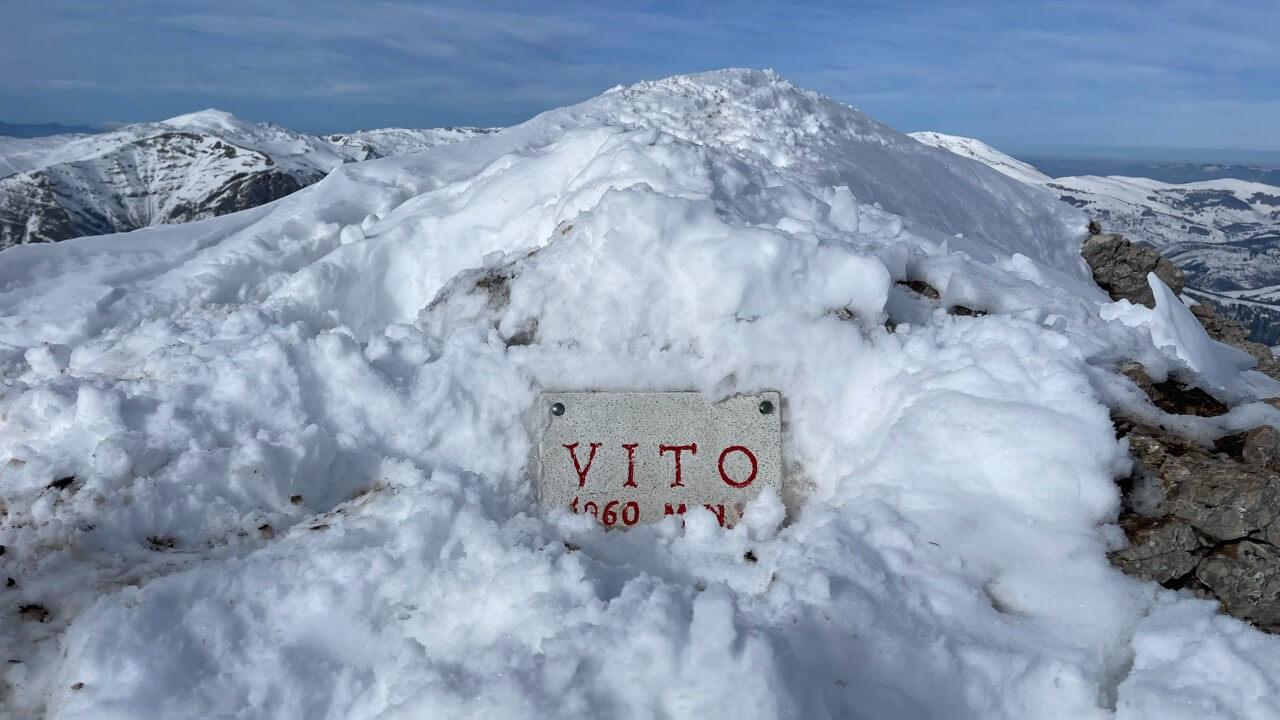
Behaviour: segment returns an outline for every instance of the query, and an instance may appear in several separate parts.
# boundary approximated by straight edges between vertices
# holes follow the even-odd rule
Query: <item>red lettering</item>
[[[625,443],[621,446],[628,451],[628,478],[623,487],[637,487],[634,477],[634,452],[638,445],[637,443]]]
[[[718,464],[719,472],[723,481],[730,486],[737,488],[744,488],[751,484],[756,477],[758,469],[757,460],[753,453],[745,447],[741,446],[732,446],[725,449],[720,455]],[[732,480],[725,471],[724,463],[728,454],[735,451],[745,454],[751,463],[751,470],[746,480],[739,482]]]
[[[669,516],[675,514],[685,514],[687,509],[685,504],[679,504],[675,509],[671,503],[667,503],[665,506],[664,516]]]
[[[704,507],[716,516],[718,523],[721,527],[725,527],[725,507],[722,503],[715,506],[708,504],[704,505]]]
[[[595,442],[590,443],[590,453],[585,469],[581,466],[576,455],[576,449],[580,443],[575,443],[563,445],[569,452],[579,478],[580,488],[585,486],[585,482],[590,469],[596,455],[597,449],[601,447],[601,443]]]
[[[612,527],[620,520],[626,527],[634,526],[640,521],[640,509],[637,501],[629,501],[624,504],[621,500],[600,501],[605,503],[602,507],[593,501],[588,501],[579,508],[580,498],[575,497],[570,505],[570,509],[576,513],[584,512],[593,516],[602,524],[607,527]],[[685,510],[685,506],[681,505],[679,510],[682,514]],[[670,505],[667,505],[668,514],[672,514]],[[622,507],[620,511],[616,508]]]
[[[697,453],[697,443],[692,443],[688,445],[676,446],[660,445],[660,455],[670,451],[674,452],[675,456],[675,478],[670,487],[683,487],[682,474],[681,453],[686,450],[690,451],[692,455]]]

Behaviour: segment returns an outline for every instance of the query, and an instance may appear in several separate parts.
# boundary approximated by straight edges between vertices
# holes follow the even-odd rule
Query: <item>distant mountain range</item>
[[[1080,159],[1032,156],[1028,155],[1025,160],[1046,174],[1057,177],[1090,175],[1140,177],[1176,184],[1225,179],[1236,179],[1272,185],[1280,185],[1280,168],[1260,165],[1227,163],[1161,163],[1098,159]]]
[[[1082,209],[1098,220],[1106,232],[1118,232],[1135,241],[1155,248],[1183,269],[1187,277],[1187,294],[1197,299],[1213,301],[1224,315],[1246,322],[1254,340],[1273,346],[1280,345],[1280,187],[1231,178],[1176,184],[1141,177],[1093,175],[1054,177],[1035,166],[1013,158],[977,140],[931,132],[912,133],[917,140],[984,163],[1001,172],[1029,184],[1041,186],[1057,194],[1060,200]]]
[[[230,213],[275,200],[316,181],[343,163],[407,153],[461,140],[490,131],[475,128],[389,129],[319,136],[300,133],[272,124],[251,124],[222,111],[207,110],[155,123],[136,124],[97,134],[65,134],[30,138],[0,137],[0,249],[20,243],[57,241],[74,237],[126,231],[153,225],[184,222]]]

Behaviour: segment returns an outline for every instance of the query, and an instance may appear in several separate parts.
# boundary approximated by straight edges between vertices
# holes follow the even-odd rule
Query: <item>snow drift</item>
[[[1154,373],[1177,372],[1239,402],[1259,391],[1209,339],[1166,331],[1179,314],[1109,304],[1078,256],[1085,218],[1047,193],[910,138],[767,72],[733,70],[642,83],[459,145],[342,167],[317,184],[270,205],[210,221],[0,252],[0,479],[6,596],[28,610],[0,625],[5,703],[14,717],[330,717],[1261,718],[1277,709],[1280,641],[1216,613],[1211,604],[1131,579],[1109,566],[1104,552],[1122,542],[1113,477],[1128,468],[1105,403],[1132,401],[1111,367],[1136,357]],[[696,389],[715,397],[762,388],[782,390],[788,491],[753,502],[742,525],[722,531],[708,512],[625,532],[605,532],[586,518],[537,508],[524,414],[542,389]],[[1248,403],[1198,428],[1210,434],[1275,411]],[[897,283],[921,280],[942,291],[937,303]],[[979,318],[947,314],[956,304],[991,313]]]

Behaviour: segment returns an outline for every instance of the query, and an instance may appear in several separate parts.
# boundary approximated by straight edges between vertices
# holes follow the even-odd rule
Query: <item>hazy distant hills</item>
[[[20,138],[30,138],[54,135],[79,134],[89,134],[102,132],[104,128],[81,125],[66,125],[58,123],[45,123],[31,124],[9,123],[0,121],[0,136]]]
[[[1201,163],[1156,163],[1121,161],[1101,159],[1097,160],[1026,156],[1026,161],[1050,176],[1057,177],[1090,175],[1140,177],[1147,178],[1173,184],[1200,182],[1210,180],[1235,179],[1280,186],[1280,167],[1236,164]]]
[[[1255,340],[1272,346],[1280,345],[1280,186],[1232,178],[1211,178],[1181,184],[1131,175],[1057,176],[1066,165],[1044,167],[1015,159],[977,140],[929,132],[912,134],[917,140],[987,164],[1007,175],[1054,192],[1060,200],[1081,209],[1100,221],[1106,232],[1118,232],[1135,241],[1156,248],[1183,269],[1187,277],[1187,293],[1196,298],[1212,300],[1224,314],[1247,323]],[[1228,172],[1230,166],[1188,165],[1116,165],[1117,169],[1127,167],[1134,173],[1164,168],[1166,177],[1184,177],[1194,173]],[[1091,168],[1098,169],[1096,161],[1089,161]]]

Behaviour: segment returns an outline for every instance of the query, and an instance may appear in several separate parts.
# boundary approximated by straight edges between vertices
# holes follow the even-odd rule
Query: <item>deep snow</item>
[[[1217,613],[1212,604],[1121,575],[1104,555],[1122,542],[1114,477],[1128,469],[1105,404],[1159,416],[1113,366],[1137,358],[1158,378],[1170,370],[1237,401],[1274,389],[1211,341],[1188,332],[1178,310],[1109,303],[1078,256],[1085,219],[1046,192],[919,142],[766,72],[734,70],[641,83],[462,144],[339,168],[319,183],[270,205],[214,220],[0,252],[0,485],[9,607],[40,602],[52,614],[44,623],[12,613],[1,627],[4,706],[13,717],[564,718],[1268,718],[1280,714],[1280,640]],[[782,390],[787,490],[752,503],[743,524],[724,532],[707,512],[625,532],[604,532],[585,517],[541,512],[532,493],[528,411],[542,389],[696,389],[715,397],[765,388]],[[1224,417],[1180,421],[1205,437],[1280,417],[1268,406],[1247,402]],[[942,306],[963,305],[992,314],[960,318],[894,282],[911,279],[939,288]]]

